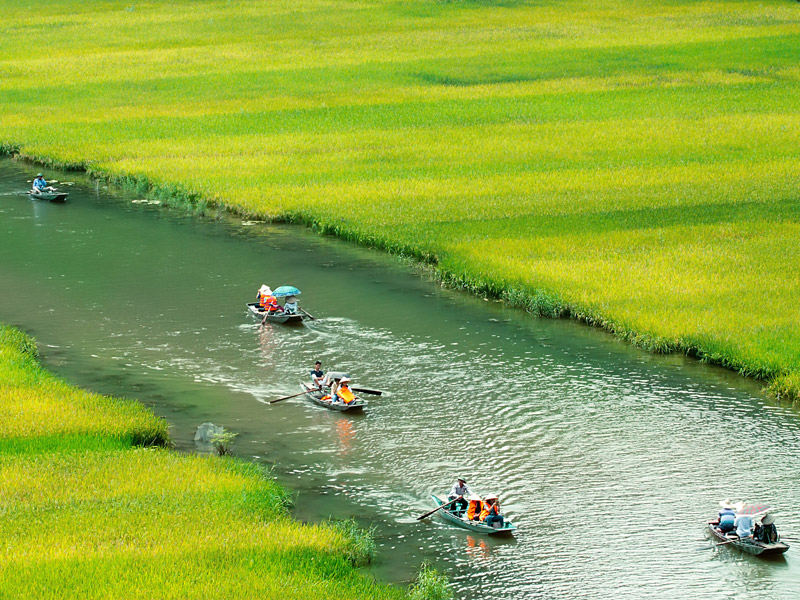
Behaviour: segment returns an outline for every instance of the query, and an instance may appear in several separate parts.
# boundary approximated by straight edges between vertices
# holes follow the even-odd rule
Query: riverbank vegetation
[[[4,16],[0,41],[4,82],[0,95],[0,144],[42,162],[84,167],[106,177],[155,187],[173,198],[228,206],[245,214],[311,224],[319,230],[430,261],[446,281],[510,301],[538,314],[580,317],[652,350],[685,352],[772,382],[771,390],[797,398],[800,373],[800,244],[800,176],[800,11],[789,0],[552,2],[497,1],[329,1],[251,3],[224,0],[183,3],[52,2],[42,5],[0,0]]]
[[[373,552],[354,526],[300,525],[287,516],[288,493],[263,474],[257,466],[233,459],[180,454],[163,447],[168,440],[165,423],[137,403],[90,394],[69,387],[38,367],[34,342],[16,330],[0,325],[0,403],[4,417],[0,435],[0,537],[4,541],[0,557],[0,598],[128,598],[210,598],[397,599],[407,597],[402,589],[379,585],[356,571],[353,565],[367,562]]]

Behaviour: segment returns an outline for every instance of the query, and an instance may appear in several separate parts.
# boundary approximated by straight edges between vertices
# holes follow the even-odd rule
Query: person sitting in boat
[[[314,365],[314,369],[310,373],[312,382],[314,386],[318,389],[322,389],[324,378],[324,373],[321,368],[322,364],[321,361],[317,360]]]
[[[472,493],[464,479],[459,477],[453,486],[448,496],[448,501],[454,501],[449,510],[454,513],[461,514],[466,510],[468,503],[464,497],[472,494]]]
[[[264,310],[266,303],[266,298],[272,294],[271,288],[264,283],[259,289],[257,293],[257,300],[260,310]]]
[[[38,173],[32,184],[32,191],[38,193],[47,191],[51,191],[54,189],[49,186],[44,178],[42,173]]]
[[[349,386],[350,378],[345,376],[338,380],[338,385],[334,388],[332,385],[331,394],[332,402],[341,402],[345,404],[350,404],[356,401],[357,398],[350,388]]]
[[[753,538],[756,540],[766,544],[776,543],[779,539],[778,533],[775,525],[774,524],[775,517],[771,514],[766,514],[761,520],[761,524],[756,524],[753,533]]]
[[[297,314],[298,312],[297,298],[294,296],[287,296],[283,308],[284,314]]]
[[[721,509],[719,512],[719,519],[717,529],[723,533],[729,532],[735,530],[735,519],[736,513],[734,509],[734,505],[728,500],[720,502]]]
[[[333,402],[338,401],[338,397],[336,394],[341,378],[347,378],[347,373],[336,371],[330,371],[325,374],[322,380],[322,387],[330,387],[330,393],[322,398],[322,400]]]
[[[465,519],[472,521],[476,521],[480,520],[480,514],[482,510],[482,501],[480,497],[476,494],[472,493],[468,499],[469,503],[466,512]]]
[[[751,515],[737,514],[735,518],[734,525],[737,536],[741,539],[749,538],[752,534],[753,520]]]
[[[262,323],[266,323],[268,318],[275,315],[279,312],[283,312],[283,309],[278,302],[276,298],[272,295],[272,291],[268,288],[268,295],[262,295],[262,300],[265,313]]]
[[[486,496],[483,505],[483,509],[480,514],[480,519],[489,526],[496,528],[502,528],[504,525],[504,517],[500,512],[499,497],[495,494],[490,494]],[[495,523],[499,524],[496,527]]]
[[[347,373],[339,371],[328,371],[324,376],[321,384],[325,387],[332,387],[336,382],[344,377],[348,377]]]

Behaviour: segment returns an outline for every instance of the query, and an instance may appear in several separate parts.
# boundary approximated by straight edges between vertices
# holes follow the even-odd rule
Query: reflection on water
[[[476,538],[472,535],[466,535],[466,553],[468,558],[482,566],[487,564],[489,559],[491,556],[491,550],[485,538],[481,537]]]
[[[43,204],[3,192],[17,190],[21,164],[0,163],[0,320],[21,325],[39,338],[46,363],[71,380],[100,391],[138,398],[169,419],[178,446],[192,449],[195,426],[208,420],[239,433],[235,451],[272,467],[279,480],[298,491],[297,517],[310,520],[355,516],[364,526],[375,526],[380,553],[375,575],[406,583],[424,559],[450,574],[458,598],[651,598],[720,599],[793,598],[800,587],[800,570],[792,547],[783,563],[767,563],[727,547],[700,551],[705,523],[724,496],[769,501],[780,507],[778,527],[795,534],[800,531],[799,422],[793,409],[768,402],[753,383],[679,357],[648,356],[599,332],[568,322],[536,321],[496,304],[453,293],[407,272],[391,259],[292,228],[247,226],[234,219],[206,222],[109,194],[97,196],[76,184],[66,205]],[[431,509],[430,494],[446,492],[456,475],[466,475],[473,490],[500,493],[503,509],[521,529],[514,540],[493,539],[453,527],[435,516],[419,522],[415,517]],[[368,412],[360,418],[328,411],[300,397],[269,405],[268,400],[296,393],[317,358],[329,369],[350,371],[357,386],[389,391],[384,396],[369,396]],[[302,304],[319,319],[302,327],[260,326],[244,306],[263,282],[300,286]]]

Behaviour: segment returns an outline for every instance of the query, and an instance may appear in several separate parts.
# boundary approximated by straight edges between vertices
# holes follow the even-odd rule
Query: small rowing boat
[[[323,400],[328,394],[306,383],[301,383],[301,388],[306,392],[305,396],[313,402],[328,409],[341,412],[358,413],[362,413],[364,409],[367,405],[366,401],[358,397],[353,402],[346,404],[343,402],[331,402],[330,399]]]
[[[750,538],[740,539],[738,535],[734,532],[724,533],[717,529],[718,521],[710,521],[708,527],[710,532],[714,538],[727,545],[735,546],[742,551],[754,555],[764,557],[772,557],[780,555],[784,553],[789,549],[789,545],[783,542],[779,541],[772,543],[766,543]]]
[[[300,324],[309,317],[302,313],[287,314],[283,312],[268,313],[257,303],[247,303],[247,307],[252,315],[256,316],[263,321],[265,320],[269,323],[288,324]]]
[[[29,191],[28,193],[30,197],[35,199],[49,201],[55,203],[62,203],[66,202],[67,197],[69,193],[63,192],[39,192]]]
[[[469,530],[493,536],[507,536],[512,535],[517,530],[517,526],[507,519],[505,520],[502,528],[496,528],[488,525],[481,521],[471,521],[444,508],[438,511],[438,512],[445,520],[458,526]],[[431,496],[436,507],[448,502],[433,494]]]

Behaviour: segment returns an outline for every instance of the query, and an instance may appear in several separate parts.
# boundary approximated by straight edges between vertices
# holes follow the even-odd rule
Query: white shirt
[[[736,532],[739,538],[745,538],[750,536],[752,532],[751,532],[753,523],[752,522],[752,517],[748,515],[737,515],[735,519],[734,525],[736,528]]]
[[[457,481],[453,486],[448,497],[450,500],[459,496],[467,496],[472,494],[468,486],[465,483],[464,486],[460,486],[460,482]]]

